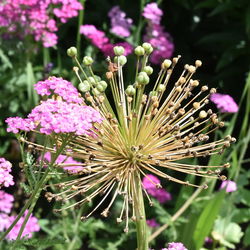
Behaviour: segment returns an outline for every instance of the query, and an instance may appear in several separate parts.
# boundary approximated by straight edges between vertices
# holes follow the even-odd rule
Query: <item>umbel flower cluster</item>
[[[36,89],[41,95],[54,94],[54,100],[44,101],[53,115],[46,116],[47,123],[38,122],[44,120],[42,111],[35,108],[35,114],[27,117],[36,125],[29,130],[52,135],[72,134],[62,153],[71,159],[78,159],[79,163],[72,162],[72,166],[82,166],[81,171],[67,171],[75,177],[54,184],[59,189],[58,193],[47,192],[46,196],[49,201],[54,198],[62,201],[63,205],[58,211],[72,207],[77,207],[90,202],[100,194],[100,202],[90,211],[81,218],[86,219],[102,207],[101,213],[104,217],[108,216],[116,199],[121,199],[123,203],[117,222],[125,221],[125,232],[129,232],[128,226],[130,218],[136,222],[145,217],[142,195],[144,193],[150,205],[154,205],[149,193],[142,183],[142,179],[156,188],[162,188],[159,181],[155,181],[154,175],[169,181],[200,188],[207,188],[207,184],[190,183],[181,179],[177,172],[202,177],[225,180],[226,176],[220,175],[222,169],[230,167],[228,163],[221,166],[192,165],[185,163],[185,159],[204,157],[215,154],[220,154],[236,140],[230,136],[213,142],[211,135],[213,131],[225,125],[211,109],[206,110],[210,95],[216,92],[215,88],[210,89],[206,86],[200,86],[199,81],[194,79],[194,74],[201,65],[201,61],[197,60],[194,65],[185,65],[182,74],[174,81],[170,81],[174,69],[181,56],[163,61],[155,79],[153,69],[148,63],[149,57],[153,50],[151,44],[145,43],[141,46],[136,47],[134,51],[137,57],[134,79],[127,85],[123,76],[124,67],[127,62],[123,47],[119,46],[114,47],[115,58],[107,58],[107,70],[105,80],[94,74],[92,67],[93,61],[92,57],[84,56],[82,64],[78,61],[76,48],[72,47],[66,52],[75,60],[77,66],[73,68],[76,75],[80,82],[78,87],[83,95],[78,95],[71,91],[75,98],[65,97],[62,91],[57,88],[53,77],[41,84],[36,84]],[[67,128],[71,118],[72,129],[67,131],[61,129],[61,116],[70,114],[71,105],[78,105],[72,115],[63,122]],[[9,119],[10,131],[22,130],[21,123],[16,122],[14,127]],[[83,130],[78,133],[79,124],[86,122],[92,125]],[[63,136],[53,136],[56,141],[55,145],[63,145]],[[84,111],[81,117],[81,109],[89,109],[89,114],[84,122]],[[56,166],[63,168],[70,165],[58,160]],[[59,102],[67,103],[68,109],[62,106],[66,113],[61,112]],[[105,91],[108,86],[111,91],[111,97],[106,95]],[[47,147],[47,151],[54,155],[55,149]],[[28,142],[40,150],[43,146]],[[59,131],[56,122],[59,116]],[[77,112],[80,116],[75,125],[74,119],[78,119]],[[81,97],[82,103],[76,101]]]

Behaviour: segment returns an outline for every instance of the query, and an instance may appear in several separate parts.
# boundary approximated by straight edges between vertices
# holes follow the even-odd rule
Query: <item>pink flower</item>
[[[7,229],[10,224],[10,219],[9,215],[8,215],[4,213],[0,213],[0,232],[5,231],[3,230]]]
[[[143,184],[143,186],[149,194],[156,198],[160,203],[163,203],[172,199],[172,198],[171,194],[167,192],[167,191],[162,188],[157,187],[159,184],[160,186],[160,180],[155,176],[151,174],[149,174],[144,177],[142,182]]]
[[[215,93],[210,96],[210,100],[214,103],[215,103],[220,112],[227,113],[234,113],[238,112],[238,105],[237,105],[232,97],[228,95],[224,94]]]
[[[0,189],[2,186],[7,187],[14,185],[13,176],[9,173],[11,172],[12,164],[10,162],[3,158],[0,158]]]
[[[233,192],[237,190],[237,186],[235,182],[234,181],[226,180],[227,181],[222,181],[220,188],[220,189],[224,189],[225,187],[226,191],[227,192]]]
[[[83,169],[83,167],[79,165],[80,163],[72,158],[65,155],[59,155],[55,163],[62,166],[64,170],[65,170],[72,174],[81,172]],[[46,152],[44,155],[44,160],[48,162],[48,164],[51,160],[51,154],[50,152]],[[38,159],[41,160],[41,157]],[[64,165],[66,166],[63,166]]]
[[[124,18],[126,17],[126,13],[122,12],[119,6],[115,6],[109,11],[108,16],[110,17],[111,21],[111,32],[121,37],[126,37],[130,36],[130,30],[129,30],[132,24],[132,19],[128,18]]]
[[[38,223],[38,219],[35,217],[31,215],[29,218],[27,223],[22,234],[21,238],[25,237],[27,238],[31,238],[33,232],[38,232],[40,229],[40,227]],[[17,237],[20,229],[24,221],[26,214],[27,216],[28,211],[27,210],[22,218],[21,216],[21,218],[10,232],[6,237],[9,240],[15,240]],[[16,216],[10,216],[9,219],[9,225],[6,227],[7,229],[16,218]]]
[[[0,212],[3,212],[8,214],[8,212],[9,214],[12,208],[14,199],[13,195],[12,195],[0,190]]]
[[[188,250],[182,243],[178,242],[171,242],[173,243],[168,243],[168,248],[164,248],[167,250]]]
[[[150,3],[148,4],[144,7],[144,9],[142,15],[151,22],[155,24],[159,24],[161,20],[161,16],[163,15],[163,11],[158,7],[157,3]]]
[[[149,219],[146,221],[148,226],[154,228],[154,227],[158,227],[159,225],[156,221],[155,219]]]

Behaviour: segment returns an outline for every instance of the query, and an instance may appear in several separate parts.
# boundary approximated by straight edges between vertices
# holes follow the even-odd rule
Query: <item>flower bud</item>
[[[89,66],[92,65],[93,61],[92,57],[88,56],[85,56],[83,59],[83,63],[85,66]]]
[[[69,47],[71,48],[67,49],[67,55],[71,57],[75,57],[77,54],[77,48],[75,47]]]
[[[157,96],[157,91],[150,91],[149,95],[150,97]]]
[[[96,79],[93,77],[88,77],[88,81],[91,85],[95,86],[96,84]]]
[[[143,56],[145,53],[145,51],[143,47],[141,46],[137,46],[134,51],[134,53],[138,56]]]
[[[96,89],[100,92],[104,92],[105,90],[105,88],[99,83],[98,85],[97,83]]]
[[[153,72],[153,68],[150,66],[145,66],[143,69],[143,71],[147,73],[147,75],[151,75]]]
[[[142,46],[144,49],[146,54],[148,54],[152,53],[153,49],[152,45],[149,43],[146,42],[142,44]]]
[[[127,58],[123,55],[119,56],[118,55],[118,60],[120,65],[122,66],[126,64],[127,62]]]
[[[89,82],[85,80],[85,81],[81,83],[78,85],[78,89],[82,92],[88,92],[90,90],[90,86]]]
[[[97,96],[98,95],[100,95],[100,91],[96,88],[95,88],[92,90],[93,94]]]
[[[140,72],[137,77],[137,81],[139,84],[143,84],[144,85],[148,84],[150,79],[149,78],[146,72]]]
[[[166,87],[164,84],[159,84],[158,89],[156,89],[160,92],[161,92],[165,91]]]
[[[102,81],[99,82],[99,83],[104,89],[105,90],[106,89],[108,85],[107,82],[102,80]]]
[[[165,59],[162,64],[162,69],[167,69],[171,66],[172,62],[171,60],[167,59]]]
[[[133,96],[134,95],[136,91],[134,87],[131,85],[129,85],[125,91],[128,96]]]
[[[114,52],[116,56],[120,56],[124,54],[124,48],[121,46],[115,46],[113,49]]]

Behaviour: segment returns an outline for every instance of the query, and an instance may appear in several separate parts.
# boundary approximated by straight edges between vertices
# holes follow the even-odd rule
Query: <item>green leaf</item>
[[[220,210],[223,200],[225,196],[225,192],[226,191],[222,190],[215,195],[214,198],[209,201],[208,201],[197,222],[195,230],[193,237],[193,241],[195,246],[195,249],[200,249],[203,244],[205,237],[208,235],[212,228],[215,220]]]
[[[250,225],[249,225],[246,230],[245,233],[243,240],[244,247],[245,246],[250,246]]]
[[[250,221],[250,208],[241,208],[236,210],[235,209],[234,214],[232,218],[232,222],[233,221],[237,223],[245,223]]]

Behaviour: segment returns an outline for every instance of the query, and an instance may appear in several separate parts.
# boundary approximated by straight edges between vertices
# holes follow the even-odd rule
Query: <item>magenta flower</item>
[[[228,95],[224,94],[215,93],[210,96],[210,100],[216,105],[220,112],[227,113],[234,113],[238,112],[238,105],[237,105],[232,97]]]
[[[160,180],[155,176],[151,174],[147,174],[143,179],[142,184],[143,182],[143,187],[145,188],[147,192],[155,198],[161,203],[163,203],[172,199],[172,198],[171,194],[167,192],[167,191],[160,187]]]
[[[8,215],[4,213],[0,213],[0,232],[5,231],[3,230],[7,229],[10,224],[10,219],[9,215]]]
[[[13,176],[9,173],[11,172],[12,164],[10,162],[3,158],[0,158],[0,189],[2,186],[7,187],[14,185]]]
[[[27,238],[31,238],[33,232],[38,232],[40,229],[40,227],[38,223],[38,219],[31,214],[26,225],[22,234],[21,238],[25,237]],[[17,237],[20,229],[24,221],[26,214],[27,216],[28,211],[27,210],[22,218],[21,216],[21,218],[10,232],[6,237],[9,240],[15,240]],[[6,227],[7,229],[16,218],[16,216],[10,216],[9,219],[9,225]]]
[[[176,242],[171,242],[173,243],[168,243],[168,248],[161,249],[164,250],[188,250],[182,243]]]
[[[126,16],[125,12],[121,11],[120,7],[119,6],[115,6],[109,11],[108,16],[110,17],[111,21],[111,32],[121,37],[126,37],[130,36],[130,30],[132,23],[132,19],[128,18],[126,18]]]
[[[158,227],[159,225],[154,218],[152,219],[150,219],[146,220],[148,226],[154,228],[154,227]]]
[[[79,165],[80,163],[72,158],[72,157],[64,155],[59,155],[55,163],[58,164],[63,167],[63,169],[69,172],[70,173],[78,173],[82,171],[83,169],[83,167]],[[51,160],[51,154],[50,152],[46,152],[44,155],[44,160],[48,162],[48,164]],[[38,159],[41,160],[41,157]]]
[[[12,195],[0,190],[0,212],[3,212],[9,214],[13,206],[13,203],[14,199],[13,195]]]
[[[155,24],[159,24],[161,20],[161,16],[163,15],[163,11],[158,7],[157,3],[150,3],[148,4],[144,7],[144,9],[142,15],[151,22]]]
[[[62,97],[62,99],[66,101],[66,102],[81,103],[83,102],[82,98],[79,97],[79,93],[76,88],[72,85],[72,83],[67,81],[62,78],[58,78],[53,76],[44,81],[40,81],[34,85],[36,86],[34,87],[38,94],[42,96],[46,95],[48,96],[52,94],[56,94]]]
[[[224,181],[222,181],[220,188],[220,189],[224,189],[225,188],[227,193],[236,191],[237,190],[237,186],[235,182],[234,181],[226,180]]]

